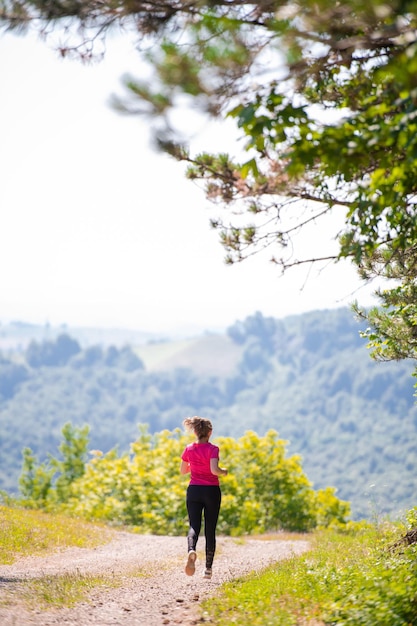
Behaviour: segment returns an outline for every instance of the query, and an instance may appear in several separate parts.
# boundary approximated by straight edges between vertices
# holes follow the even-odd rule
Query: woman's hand
[[[211,458],[210,461],[210,467],[211,473],[217,476],[223,476],[227,475],[228,471],[227,469],[219,467],[219,459],[217,458]]]

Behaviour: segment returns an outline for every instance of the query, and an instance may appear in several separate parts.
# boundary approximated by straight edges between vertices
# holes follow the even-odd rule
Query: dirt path
[[[9,566],[0,566],[0,625],[5,626],[73,626],[108,625],[139,626],[156,626],[180,624],[190,626],[199,623],[201,616],[200,601],[215,594],[217,588],[225,582],[306,550],[309,546],[306,541],[239,539],[220,537],[213,569],[213,577],[210,581],[203,579],[204,555],[204,537],[199,541],[196,573],[192,578],[184,574],[186,539],[178,537],[145,536],[121,532],[109,543],[94,549],[71,548],[44,558],[24,558]],[[66,573],[103,574],[119,580],[118,586],[94,589],[87,600],[71,608],[47,610],[27,610],[17,598],[20,589],[27,579]]]

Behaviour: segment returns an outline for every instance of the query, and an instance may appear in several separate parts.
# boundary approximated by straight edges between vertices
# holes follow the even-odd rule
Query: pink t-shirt
[[[198,443],[194,442],[186,447],[182,455],[182,460],[189,463],[191,474],[190,485],[219,485],[219,477],[211,473],[210,466],[210,458],[219,458],[219,448],[209,442],[203,443]]]

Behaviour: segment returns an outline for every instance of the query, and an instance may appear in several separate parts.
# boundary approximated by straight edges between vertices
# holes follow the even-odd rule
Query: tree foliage
[[[137,526],[141,532],[161,534],[182,534],[186,526],[185,490],[187,481],[180,479],[179,468],[181,454],[189,439],[177,429],[172,432],[166,430],[150,436],[146,427],[142,427],[140,436],[131,446],[129,454],[118,455],[114,449],[105,455],[100,451],[94,451],[92,460],[84,465],[79,452],[85,452],[87,429],[74,429],[69,424],[63,429],[64,441],[60,447],[65,461],[55,464],[58,474],[55,484],[49,481],[46,489],[43,466],[36,466],[31,458],[31,490],[27,488],[27,470],[22,480],[23,496],[31,496],[32,504],[48,508],[63,507],[65,511],[92,520],[104,520],[112,523]],[[338,499],[332,489],[314,491],[303,471],[298,456],[286,457],[286,443],[272,430],[263,437],[249,431],[237,441],[231,438],[217,439],[230,474],[223,481],[223,503],[219,530],[225,534],[235,535],[281,529],[304,531],[320,526],[345,525],[350,512],[349,504]]]
[[[20,491],[26,502],[35,507],[47,508],[57,502],[65,502],[68,498],[72,483],[84,474],[88,451],[89,435],[89,427],[85,425],[78,428],[67,422],[62,429],[63,440],[59,447],[60,457],[56,458],[49,454],[48,459],[40,464],[31,449],[27,447],[23,449],[23,462],[22,471],[19,481]]]
[[[29,365],[34,368],[45,366],[64,366],[72,357],[80,352],[81,348],[78,342],[70,337],[66,334],[62,334],[54,341],[43,341],[41,344],[33,340],[27,348],[26,358]]]
[[[72,483],[81,477],[84,473],[88,455],[89,433],[90,429],[88,425],[78,428],[67,422],[63,427],[62,432],[63,440],[58,448],[61,455],[61,459],[52,458],[52,463],[58,475],[54,486],[57,498],[59,502],[66,501],[70,492]]]
[[[5,399],[12,398],[20,383],[27,380],[29,374],[27,369],[24,365],[11,362],[6,359],[0,357],[0,397]]]
[[[417,265],[416,246],[412,245],[406,251],[397,251],[394,258],[384,250],[376,252],[363,266],[361,270],[365,277],[372,275],[382,275],[388,278],[395,286],[378,290],[378,295],[382,305],[365,312],[356,303],[354,307],[359,316],[365,318],[371,323],[371,327],[361,334],[369,340],[372,356],[378,360],[384,360],[417,359]]]
[[[32,506],[41,508],[45,506],[52,487],[52,482],[55,471],[47,460],[39,464],[36,456],[30,448],[26,447],[23,450],[23,460],[22,473],[19,480],[20,491],[26,501]]]

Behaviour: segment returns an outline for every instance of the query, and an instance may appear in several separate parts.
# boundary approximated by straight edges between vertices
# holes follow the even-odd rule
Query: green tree
[[[37,458],[30,448],[23,448],[23,455],[22,473],[19,480],[19,485],[21,493],[27,502],[32,506],[36,508],[45,508],[52,486],[53,477],[55,473],[55,469],[47,462],[39,464]]]
[[[254,431],[249,431],[237,441],[227,438],[220,438],[220,445],[231,475],[224,480],[227,507],[226,505],[223,515],[223,529],[232,534],[239,534],[256,531],[260,532],[281,529],[306,531],[316,526],[315,495],[310,483],[302,470],[300,458],[296,456],[286,458],[286,442],[279,438],[276,432],[271,430],[263,437],[258,436]]]
[[[157,534],[177,534],[183,531],[186,523],[186,513],[184,495],[184,488],[179,479],[179,459],[186,440],[178,429],[172,432],[166,430],[154,435],[149,434],[146,426],[141,426],[139,439],[132,443],[130,453],[119,456],[114,449],[106,454],[96,450],[92,460],[86,465],[85,472],[73,485],[71,497],[67,505],[68,509],[78,515],[91,519],[99,519],[136,526],[143,532],[149,532]]]
[[[94,43],[116,24],[136,28],[145,56],[156,72],[149,84],[128,76],[125,81],[131,97],[117,106],[132,112],[144,112],[166,122],[164,131],[159,133],[158,144],[177,158],[189,163],[188,177],[205,182],[208,197],[233,210],[212,218],[212,226],[218,229],[230,263],[239,262],[259,250],[271,249],[272,260],[285,270],[292,265],[348,257],[369,277],[374,275],[374,259],[385,258],[378,274],[389,279],[405,253],[414,259],[417,224],[415,217],[417,128],[416,114],[417,4],[415,0],[400,1],[316,0],[264,0],[253,2],[243,0],[136,2],[121,1],[115,10],[114,2],[68,2],[24,0],[16,2],[2,0],[2,22],[9,28],[40,23],[45,32],[58,22],[81,37],[81,44],[75,38],[60,49],[63,55],[77,52],[86,58],[94,54]],[[185,96],[211,115],[232,117],[246,140],[247,157],[241,161],[228,154],[191,155],[170,124],[170,112]],[[390,312],[384,317],[368,316],[380,347],[386,338],[385,324],[397,328],[392,336],[402,336],[404,326],[415,328],[415,316],[406,305],[408,287],[415,288],[415,276],[395,274],[395,289],[384,296]],[[344,224],[338,233],[339,249],[337,253],[318,250],[311,258],[292,253],[293,234],[329,213],[340,215]],[[400,358],[403,352],[394,348],[383,352],[385,357]]]
[[[66,423],[62,429],[63,440],[59,447],[62,459],[52,459],[52,463],[58,474],[55,485],[56,493],[58,501],[65,502],[69,496],[72,483],[84,474],[88,454],[89,434],[89,426],[85,425],[80,428],[74,427],[71,423]]]
[[[30,448],[24,448],[22,472],[19,481],[20,492],[32,505],[42,507],[53,506],[56,501],[65,502],[69,497],[72,483],[84,474],[87,457],[87,448],[89,440],[89,427],[86,425],[80,428],[75,427],[68,423],[62,428],[63,441],[58,448],[62,456],[60,460],[48,454],[48,460],[40,464]]]
[[[275,431],[270,431],[263,438],[250,431],[239,439],[220,438],[218,442],[222,451],[222,458],[229,469],[229,475],[222,480],[222,505],[219,530],[225,534],[237,535],[280,529],[305,531],[319,526],[344,525],[350,513],[349,503],[337,499],[332,489],[314,491],[302,469],[299,456],[286,457],[285,442],[279,439]],[[137,526],[142,532],[161,534],[183,534],[187,523],[185,500],[186,479],[179,476],[179,462],[183,449],[190,439],[177,429],[171,432],[166,430],[151,436],[143,426],[140,436],[131,446],[131,453],[120,456],[114,451],[104,455],[99,451],[87,465],[85,473],[73,483],[71,497],[66,505],[67,510],[89,519],[100,519]]]
[[[0,398],[8,399],[12,398],[17,388],[19,388],[20,384],[28,379],[29,375],[27,368],[23,365],[15,363],[3,358],[0,354]]]
[[[364,312],[357,303],[353,306],[359,316],[365,318],[372,326],[361,334],[368,339],[373,358],[380,360],[417,359],[417,264],[416,245],[404,250],[397,250],[394,256],[384,250],[375,252],[364,264],[361,270],[365,278],[369,276],[382,275],[392,281],[396,285],[388,289],[378,289],[378,295],[382,306]]]
[[[30,366],[36,368],[44,366],[52,367],[55,366],[63,366],[67,364],[70,359],[81,351],[80,346],[77,341],[66,334],[60,334],[55,341],[44,341],[40,343],[32,340],[26,351],[26,360]]]

